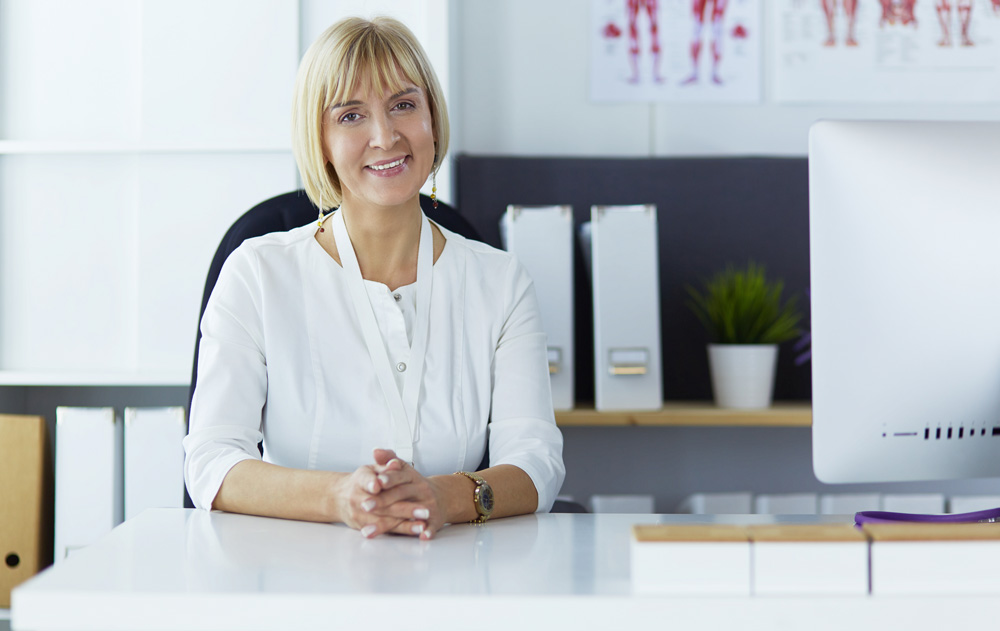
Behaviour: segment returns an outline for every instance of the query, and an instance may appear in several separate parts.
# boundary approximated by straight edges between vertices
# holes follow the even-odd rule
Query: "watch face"
[[[487,515],[491,513],[494,507],[494,499],[493,492],[490,486],[484,484],[479,487],[479,495],[480,505]]]

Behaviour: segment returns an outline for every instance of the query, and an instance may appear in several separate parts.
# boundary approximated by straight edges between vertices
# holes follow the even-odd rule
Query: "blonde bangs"
[[[349,48],[342,60],[343,73],[339,76],[334,75],[329,78],[323,107],[324,111],[336,104],[348,101],[352,96],[370,89],[377,94],[393,94],[403,91],[408,83],[427,91],[427,85],[418,68],[412,62],[413,52],[406,43],[395,38],[390,39],[389,34],[377,28],[368,28],[354,45]]]

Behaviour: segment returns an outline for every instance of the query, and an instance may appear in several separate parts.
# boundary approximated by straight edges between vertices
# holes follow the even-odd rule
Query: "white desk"
[[[457,525],[443,529],[432,542],[393,536],[363,540],[358,533],[340,525],[314,524],[181,509],[151,509],[115,529],[109,536],[27,582],[13,593],[12,627],[15,631],[153,629],[304,629],[481,630],[644,629],[654,627],[706,629],[812,629],[993,627],[1000,612],[1000,596],[956,598],[744,598],[635,596],[631,592],[629,569],[630,526],[634,523],[717,521],[745,523],[775,521],[767,516],[596,515],[533,515],[492,521],[483,526]]]

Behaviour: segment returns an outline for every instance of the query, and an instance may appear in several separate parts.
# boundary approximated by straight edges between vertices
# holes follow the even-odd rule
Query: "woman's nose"
[[[372,134],[370,142],[370,146],[386,149],[392,147],[398,139],[398,135],[395,128],[394,122],[389,115],[384,114],[373,117],[373,121]]]

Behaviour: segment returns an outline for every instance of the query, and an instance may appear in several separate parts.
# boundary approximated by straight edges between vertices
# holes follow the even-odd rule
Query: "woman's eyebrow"
[[[361,105],[364,103],[358,100],[350,101],[331,105],[329,109],[336,109],[346,107],[351,107]]]
[[[392,95],[389,100],[398,98],[408,94],[419,93],[420,89],[416,87],[411,87],[393,95]]]
[[[329,109],[336,109],[346,107],[351,107],[365,104],[362,101],[356,100],[339,103],[331,105]],[[408,94],[419,93],[420,89],[416,87],[412,87],[401,91],[389,97],[389,100],[399,98]]]

